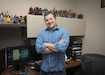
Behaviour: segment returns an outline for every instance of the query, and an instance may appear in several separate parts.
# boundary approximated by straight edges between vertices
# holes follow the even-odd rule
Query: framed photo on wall
[[[104,8],[105,6],[105,0],[101,0],[101,8]]]

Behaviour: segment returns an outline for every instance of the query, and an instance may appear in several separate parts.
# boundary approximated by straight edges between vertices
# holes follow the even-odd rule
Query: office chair
[[[83,54],[81,59],[82,61],[82,74],[85,75],[105,75],[105,56],[100,54]]]

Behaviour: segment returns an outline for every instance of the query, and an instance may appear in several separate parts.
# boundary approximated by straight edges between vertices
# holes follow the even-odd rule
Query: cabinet
[[[27,24],[0,24],[0,49],[7,47],[16,46],[25,45],[30,44],[30,40],[27,40],[26,36],[27,34],[26,30]]]
[[[82,45],[81,44],[83,43],[75,43],[77,44],[73,44],[72,53],[72,59],[76,60],[77,59],[81,59],[82,51]]]
[[[36,35],[40,32],[39,31],[46,27],[45,23],[44,22],[44,17],[43,16],[35,15],[27,15],[27,38],[34,38],[38,36]]]
[[[63,17],[58,17],[57,20],[58,25],[59,25],[64,28],[68,30],[69,31],[71,36],[81,36],[85,35],[85,20],[83,19],[69,18],[63,18],[65,17],[61,18]]]
[[[27,33],[26,30],[27,24],[0,24],[0,29],[4,29],[4,33],[6,28],[7,30],[7,28],[10,29],[12,28],[13,29],[21,28],[22,33],[21,31],[22,34],[22,38],[26,38],[27,37]]]
[[[72,51],[68,53],[71,55],[69,56],[72,57],[72,59],[76,60],[77,59],[81,59],[82,51],[82,44],[84,36],[71,36],[71,41],[69,49],[69,51]]]
[[[66,29],[70,32],[70,36],[80,36],[85,35],[85,20],[83,19],[70,18],[58,17],[57,18],[57,24],[62,27]],[[27,38],[33,38],[37,37],[37,36],[39,32],[40,31],[45,28],[46,28],[46,25],[44,21],[44,17],[43,16],[35,15],[27,15]]]

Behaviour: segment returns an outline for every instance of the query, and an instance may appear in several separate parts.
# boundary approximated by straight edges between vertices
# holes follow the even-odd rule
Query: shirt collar
[[[52,31],[56,30],[59,30],[59,26],[56,26],[56,28]],[[50,29],[46,28],[45,31],[46,29],[46,31]]]

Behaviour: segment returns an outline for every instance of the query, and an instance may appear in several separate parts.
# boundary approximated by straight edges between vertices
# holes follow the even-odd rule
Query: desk
[[[75,68],[81,65],[81,61],[73,60],[69,60],[71,61],[67,61],[66,64],[67,75],[70,74],[69,71],[70,70],[73,68]],[[6,69],[2,74],[2,75],[18,75],[19,73],[19,71],[15,71],[10,69]],[[32,74],[30,75],[38,75],[38,72],[34,70],[32,70]],[[16,74],[14,74],[14,73],[15,73]]]
[[[73,68],[80,66],[81,66],[81,61],[79,60],[69,60],[71,61],[67,61],[66,64],[66,69]]]
[[[81,75],[82,71],[82,64],[80,60],[71,60],[67,62],[66,63],[66,71],[67,75]]]

